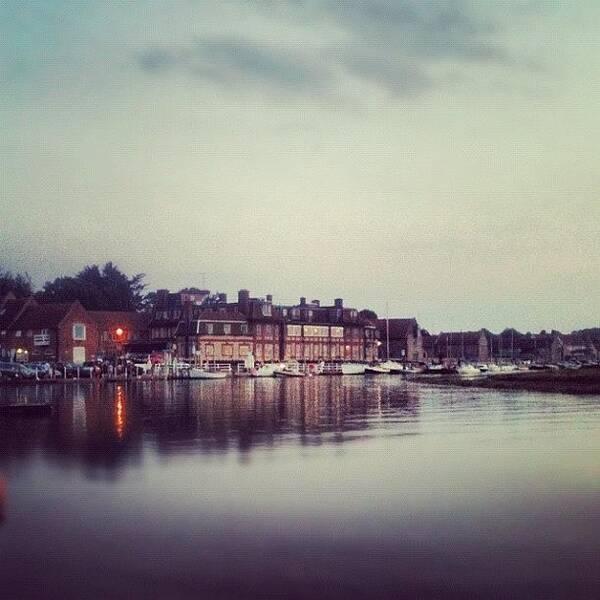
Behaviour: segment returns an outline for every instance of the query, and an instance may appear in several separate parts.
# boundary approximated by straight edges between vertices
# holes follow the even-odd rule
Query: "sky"
[[[36,286],[89,264],[111,260],[128,273],[144,272],[150,288],[206,287],[233,295],[242,287],[259,296],[272,293],[276,302],[295,302],[301,295],[327,303],[341,296],[347,305],[372,308],[382,316],[415,316],[428,330],[518,327],[522,330],[571,329],[600,325],[600,51],[598,31],[600,1],[516,0],[470,2],[466,0],[293,0],[261,1],[142,0],[135,2],[72,0],[0,0],[0,267],[30,274]]]

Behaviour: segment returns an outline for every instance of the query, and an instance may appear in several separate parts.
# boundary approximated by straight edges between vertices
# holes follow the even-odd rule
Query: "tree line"
[[[62,276],[45,283],[41,290],[35,291],[29,274],[14,273],[0,266],[0,299],[11,291],[18,299],[34,295],[39,302],[72,302],[78,300],[87,310],[108,310],[121,311],[144,310],[152,300],[154,293],[144,293],[146,285],[143,281],[145,274],[139,273],[130,277],[110,261],[103,265],[88,265],[73,276]]]

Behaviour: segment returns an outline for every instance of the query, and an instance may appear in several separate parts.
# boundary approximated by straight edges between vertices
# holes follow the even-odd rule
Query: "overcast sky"
[[[115,262],[128,273],[145,272],[151,287],[205,286],[234,294],[241,286],[284,303],[305,296],[328,302],[339,296],[351,305],[397,316],[415,316],[429,330],[515,326],[524,330],[600,326],[600,54],[598,30],[600,3],[596,0],[552,1],[383,0],[169,1],[0,0],[0,263],[13,270],[30,272],[36,285],[89,263]]]

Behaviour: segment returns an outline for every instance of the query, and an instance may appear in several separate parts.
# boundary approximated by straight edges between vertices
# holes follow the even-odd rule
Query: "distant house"
[[[28,306],[35,302],[32,297],[18,299],[10,292],[0,299],[0,358],[5,359],[11,359],[14,355],[14,350],[12,340],[9,343],[9,331],[12,324]]]
[[[600,360],[600,348],[589,334],[581,332],[575,332],[571,334],[560,334],[558,335],[556,356],[563,360],[592,361],[596,361]]]
[[[389,338],[389,357],[396,360],[415,362],[423,361],[425,357],[422,334],[420,326],[415,318],[394,318],[390,319],[377,319],[377,327],[381,344],[379,348],[379,356],[383,359],[387,358],[388,354],[388,336]]]
[[[8,350],[9,358],[21,361],[75,362],[79,364],[96,357],[98,339],[96,323],[79,302],[39,304],[32,299],[5,330],[3,346]]]
[[[489,345],[488,336],[485,329],[476,331],[442,332],[436,336],[433,345],[433,354],[430,358],[441,360],[449,359],[457,361],[461,361],[481,362],[489,360]]]

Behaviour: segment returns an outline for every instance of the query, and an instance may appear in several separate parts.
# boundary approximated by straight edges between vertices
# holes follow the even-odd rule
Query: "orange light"
[[[120,327],[118,327],[115,332],[118,337],[120,337],[124,334],[124,330]]]

